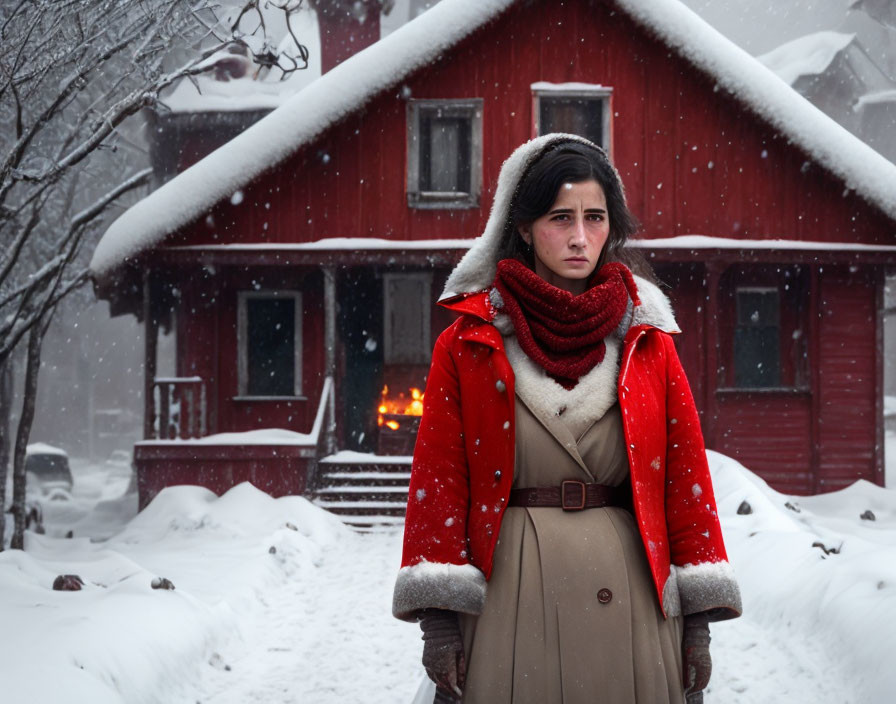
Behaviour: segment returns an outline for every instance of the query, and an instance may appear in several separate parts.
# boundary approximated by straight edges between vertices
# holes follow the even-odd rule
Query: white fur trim
[[[662,599],[663,609],[667,618],[677,617],[682,615],[682,611],[678,585],[677,582],[677,569],[672,565],[670,574],[663,588]]]
[[[634,308],[632,315],[631,325],[649,324],[666,332],[681,332],[676,322],[669,299],[656,285],[641,277],[635,275],[634,277],[637,287],[640,305]]]
[[[573,438],[577,438],[595,421],[600,419],[617,400],[617,384],[619,365],[620,342],[611,336],[605,340],[606,352],[603,360],[582,377],[573,389],[566,389],[554,380],[523,351],[515,335],[505,338],[505,352],[514,371],[516,392],[537,417],[548,427],[553,427],[561,416],[563,425],[569,430]]]
[[[401,620],[415,621],[419,610],[427,608],[438,608],[473,614],[481,613],[485,600],[486,590],[486,581],[483,573],[477,568],[470,564],[461,565],[423,561],[417,564],[401,568],[396,581],[393,596],[393,615]]]
[[[681,612],[685,615],[702,612],[711,612],[711,620],[719,620],[738,616],[743,612],[740,591],[733,570],[727,561],[720,561],[671,567],[675,571],[681,605]]]
[[[649,324],[670,332],[678,330],[668,299],[657,286],[642,278],[635,276],[641,305],[628,310],[615,335],[605,339],[606,349],[605,359],[581,378],[576,386],[568,390],[547,375],[543,369],[524,353],[517,340],[512,322],[506,314],[498,314],[492,322],[505,338],[505,352],[514,371],[516,391],[525,403],[546,426],[553,427],[561,413],[563,423],[574,437],[578,437],[595,421],[600,419],[617,400],[618,375],[621,342],[631,324]]]

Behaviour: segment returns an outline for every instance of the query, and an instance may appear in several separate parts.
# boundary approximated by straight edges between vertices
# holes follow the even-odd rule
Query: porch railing
[[[153,412],[153,421],[151,425],[154,435],[153,439],[169,440],[202,437],[207,434],[207,413],[206,386],[202,377],[156,377],[153,381],[153,398],[150,406]]]
[[[330,454],[334,451],[335,443],[335,400],[334,381],[332,377],[327,376],[324,382],[313,426],[310,434],[311,442],[315,448],[315,455],[309,464],[307,478],[308,486],[314,486],[317,476],[319,458]]]

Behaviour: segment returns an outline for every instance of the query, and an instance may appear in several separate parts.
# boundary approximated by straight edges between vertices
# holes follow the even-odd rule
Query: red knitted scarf
[[[605,353],[604,338],[618,327],[626,311],[629,297],[635,306],[639,304],[636,285],[629,269],[619,262],[608,263],[591,277],[588,290],[577,296],[551,285],[519,261],[512,259],[498,261],[495,285],[503,300],[503,306],[497,309],[508,314],[514,326],[521,347],[526,354],[560,384],[568,389],[574,388],[580,378],[603,360]]]

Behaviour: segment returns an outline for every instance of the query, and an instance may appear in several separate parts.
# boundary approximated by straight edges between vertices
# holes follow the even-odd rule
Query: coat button
[[[597,598],[600,603],[605,604],[609,603],[612,599],[612,592],[608,589],[604,588],[599,590],[597,594]]]
[[[500,481],[500,480],[502,476],[502,472],[500,470],[496,470],[494,474],[494,479],[496,482]]]
[[[498,392],[503,393],[506,389],[506,385],[504,381],[500,379],[498,380],[497,380],[495,385]]]

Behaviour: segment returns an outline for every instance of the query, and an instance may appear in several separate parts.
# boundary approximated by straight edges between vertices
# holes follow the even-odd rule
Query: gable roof
[[[820,31],[787,42],[756,58],[772,70],[791,86],[800,76],[815,76],[826,71],[837,55],[855,41],[855,34],[841,33],[830,31]]]
[[[516,0],[444,0],[385,38],[346,60],[298,93],[273,112],[133,206],[112,223],[97,246],[90,265],[94,277],[104,277],[128,259],[161,243],[166,236],[188,224],[221,200],[232,197],[245,185],[282,161],[330,127],[419,68],[434,61],[454,45],[513,5]],[[678,0],[613,0],[622,11],[711,77],[847,185],[896,220],[896,166],[809,103],[767,67],[719,33]]]

